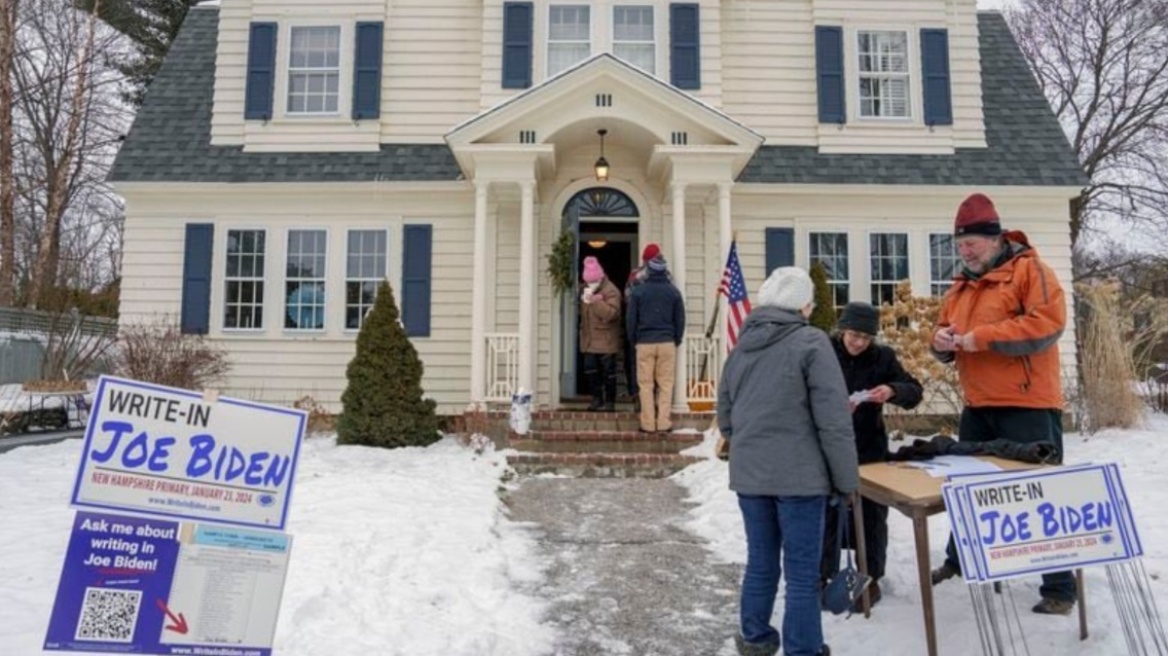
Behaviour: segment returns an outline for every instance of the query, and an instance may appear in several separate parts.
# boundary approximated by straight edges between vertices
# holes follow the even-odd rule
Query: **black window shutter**
[[[383,32],[384,26],[382,22],[358,22],[356,26],[356,49],[354,67],[354,84],[352,114],[354,120],[378,118],[380,114],[381,77],[383,50]]]
[[[794,231],[790,228],[765,228],[765,262],[766,268],[765,275],[769,276],[777,267],[794,266]]]
[[[700,67],[700,37],[699,4],[675,3],[670,5],[670,65],[672,85],[680,89],[696,90],[701,88]]]
[[[502,79],[502,88],[517,89],[529,88],[532,84],[533,2],[504,2],[504,10]]]
[[[835,123],[842,124],[846,122],[846,112],[843,44],[842,28],[837,26],[816,26],[816,54],[819,120],[822,123]]]
[[[432,225],[405,225],[403,231],[403,242],[402,309],[402,322],[409,337],[429,337],[431,328],[432,232]]]
[[[275,70],[277,24],[273,22],[252,22],[250,27],[245,98],[245,120],[269,120],[272,116]]]
[[[181,334],[207,334],[209,328],[211,276],[214,228],[213,224],[186,224],[186,230],[183,268],[183,281],[180,318]]]
[[[947,29],[922,29],[920,33],[922,59],[924,116],[926,125],[953,125],[952,110],[948,33]]]

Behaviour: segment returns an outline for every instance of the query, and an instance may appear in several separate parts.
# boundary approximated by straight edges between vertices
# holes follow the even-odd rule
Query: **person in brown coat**
[[[584,285],[581,296],[579,346],[584,358],[584,369],[593,398],[588,410],[613,411],[616,397],[616,359],[621,347],[621,292],[606,276],[596,257],[585,257],[582,278]]]

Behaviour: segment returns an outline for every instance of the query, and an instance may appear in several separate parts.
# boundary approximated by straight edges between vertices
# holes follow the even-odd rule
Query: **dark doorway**
[[[573,292],[561,296],[561,347],[559,359],[560,396],[562,400],[585,400],[590,392],[583,374],[583,359],[578,349],[579,313],[579,277],[583,267],[583,258],[590,256],[597,257],[608,278],[622,293],[629,274],[637,264],[639,227],[637,207],[627,195],[616,189],[605,187],[594,187],[578,192],[565,205],[562,218],[562,229],[575,235],[575,264]],[[618,366],[618,390],[624,390],[623,360]]]
[[[600,263],[608,279],[623,293],[625,284],[634,267],[637,250],[638,224],[631,222],[604,222],[581,220],[580,228],[579,259],[577,263],[577,272],[582,271],[584,258],[594,255]],[[576,351],[576,388],[578,397],[590,396],[592,392],[588,385],[588,381],[584,373],[583,354]],[[618,356],[618,389],[625,388],[625,377],[623,367],[624,359]],[[622,331],[623,329],[623,302],[622,304]]]

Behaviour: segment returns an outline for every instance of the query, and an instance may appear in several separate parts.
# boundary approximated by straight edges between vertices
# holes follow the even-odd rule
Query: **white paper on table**
[[[903,464],[907,466],[925,470],[932,477],[945,477],[958,475],[981,474],[998,472],[1002,471],[1001,467],[992,463],[969,456],[944,455],[925,461],[908,461]]]

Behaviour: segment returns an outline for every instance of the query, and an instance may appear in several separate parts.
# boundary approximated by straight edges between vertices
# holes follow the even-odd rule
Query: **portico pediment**
[[[645,154],[646,160],[657,159],[661,153],[687,150],[717,152],[732,161],[733,176],[744,166],[764,140],[761,135],[692,96],[604,52],[590,58],[556,76],[456,126],[445,137],[467,177],[474,177],[476,165],[505,152],[540,154],[546,162],[549,145],[555,151],[593,143],[597,129],[605,128],[613,141]]]

